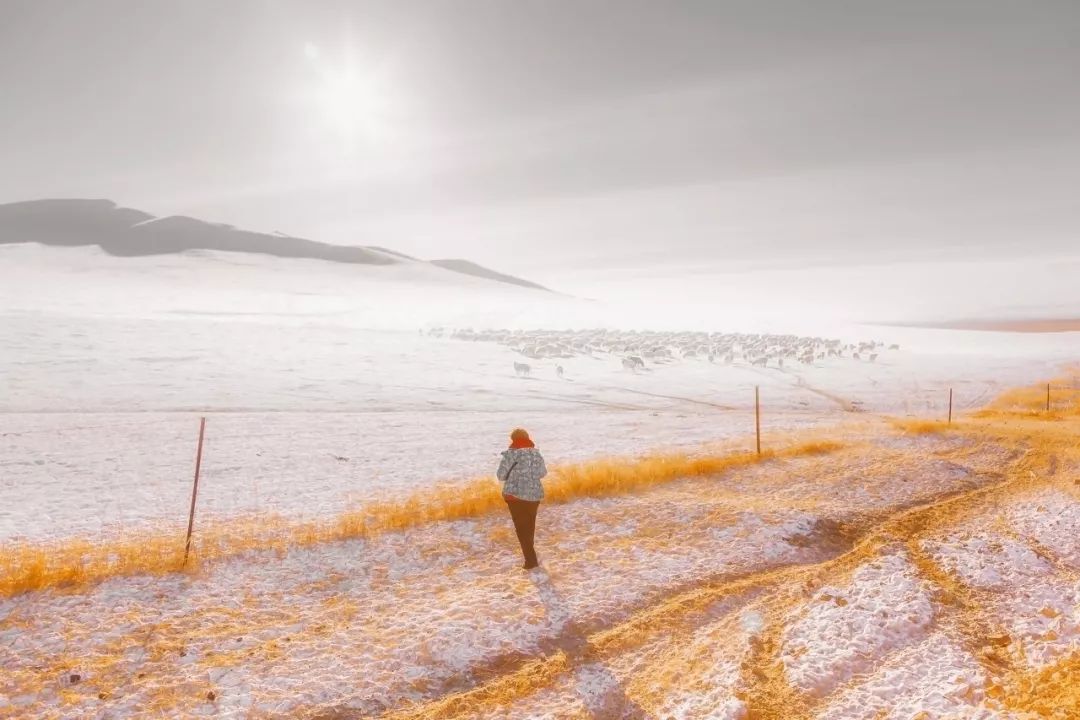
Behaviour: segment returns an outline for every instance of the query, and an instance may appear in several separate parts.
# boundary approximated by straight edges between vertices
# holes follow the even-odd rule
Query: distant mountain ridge
[[[376,246],[343,246],[305,239],[281,233],[260,233],[182,216],[157,217],[139,210],[121,207],[107,199],[43,199],[0,205],[0,244],[37,243],[54,246],[98,246],[108,254],[123,257],[175,254],[190,250],[210,250],[259,254],[285,258],[314,259],[342,263],[383,266],[412,263],[430,264],[448,271],[522,287],[547,291],[544,287],[526,280],[494,271],[464,260],[439,260],[429,263],[389,249]]]

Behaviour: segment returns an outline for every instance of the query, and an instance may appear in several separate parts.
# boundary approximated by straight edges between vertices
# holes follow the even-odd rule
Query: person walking
[[[502,492],[512,518],[524,558],[524,569],[529,570],[539,565],[534,546],[534,539],[537,510],[545,494],[540,480],[547,475],[546,463],[525,429],[517,428],[510,435],[510,447],[503,451],[497,473],[498,480],[503,483]]]

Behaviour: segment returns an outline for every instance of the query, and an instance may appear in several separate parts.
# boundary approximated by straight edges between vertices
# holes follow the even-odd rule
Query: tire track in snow
[[[846,412],[863,412],[862,408],[858,407],[857,402],[809,384],[802,375],[783,368],[774,369],[784,377],[795,377],[795,383],[789,383],[789,386],[810,392],[833,402]],[[777,377],[766,370],[762,370],[752,367],[739,368],[759,376],[766,377],[771,379]]]
[[[834,393],[812,386],[807,382],[803,376],[793,373],[792,374],[796,379],[796,387],[806,390],[819,396],[834,402],[846,412],[862,412],[861,408],[857,407],[854,402]]]
[[[537,399],[607,408],[611,409],[633,411],[648,411],[654,409],[641,406],[637,406],[623,403],[616,403],[600,400],[593,400],[558,394],[538,392],[526,393],[498,393],[484,389],[473,390],[473,391],[496,395],[500,397],[533,400]],[[451,389],[416,386],[406,386],[398,385],[393,387],[404,389],[434,391],[450,394],[454,394],[455,390]],[[529,379],[534,382],[551,382],[535,379]]]
[[[655,393],[618,386],[590,385],[591,388],[603,390],[612,390],[656,398],[674,400],[691,404],[704,406],[726,411],[733,411],[738,410],[738,408],[709,401],[666,394]]]

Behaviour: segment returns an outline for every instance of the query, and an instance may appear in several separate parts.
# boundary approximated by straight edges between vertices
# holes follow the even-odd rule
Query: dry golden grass
[[[896,429],[910,435],[925,435],[941,433],[949,430],[952,426],[948,423],[944,421],[912,419],[893,418],[888,421]]]
[[[200,564],[255,550],[283,550],[326,542],[363,538],[435,522],[475,518],[504,509],[499,485],[490,478],[480,478],[461,485],[445,485],[395,501],[375,503],[324,520],[296,522],[269,515],[203,523],[197,527],[195,550],[185,567],[183,555],[183,528],[177,527],[150,533],[136,533],[96,543],[79,538],[49,543],[10,543],[0,548],[0,598],[47,588],[81,588],[113,577],[197,570]],[[839,450],[841,443],[820,441],[799,443],[760,455],[744,452],[709,455],[654,454],[634,459],[602,459],[556,468],[545,483],[548,502],[563,503],[586,497],[606,497],[639,491],[678,479],[714,475],[769,459],[821,454]]]
[[[474,708],[484,705],[495,705],[507,707],[517,698],[523,697],[535,691],[537,687],[549,685],[558,677],[569,670],[572,665],[566,653],[560,650],[552,655],[526,663],[516,671],[507,673],[493,681],[475,688],[446,696],[433,702],[421,703],[382,715],[389,720],[426,720],[437,717],[454,717],[470,713]]]
[[[1007,709],[1022,712],[1031,713],[1040,718],[1073,718],[1080,717],[1080,651],[1067,656],[1055,663],[1032,673],[1021,675],[1004,690],[1004,704]]]
[[[842,443],[826,441],[813,441],[796,444],[776,451],[765,451],[759,456],[748,451],[716,455],[658,454],[632,460],[611,459],[594,461],[560,468],[553,473],[553,479],[546,483],[546,495],[549,502],[567,502],[584,497],[600,497],[630,493],[682,478],[710,476],[770,459],[823,454],[835,451],[843,447]]]
[[[183,548],[176,536],[143,536],[136,539],[100,544],[78,539],[46,544],[12,543],[0,548],[0,596],[9,596],[46,587],[79,587],[111,577],[139,572],[162,574],[181,570],[183,563]]]
[[[1007,390],[984,408],[974,413],[974,417],[988,419],[1016,416],[1057,420],[1080,417],[1080,376],[1074,373],[1049,383],[1050,391],[1050,408],[1047,412],[1047,383]]]

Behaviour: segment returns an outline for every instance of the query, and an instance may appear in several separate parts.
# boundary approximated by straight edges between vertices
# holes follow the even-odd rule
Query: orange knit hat
[[[512,448],[522,448],[535,447],[527,431],[522,428],[516,428],[510,433],[511,445]]]

